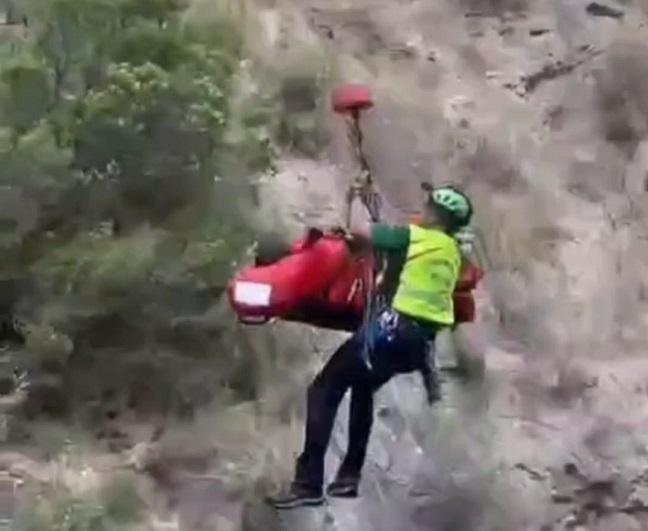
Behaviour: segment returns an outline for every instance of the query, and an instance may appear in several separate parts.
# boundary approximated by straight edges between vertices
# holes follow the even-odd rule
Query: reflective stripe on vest
[[[453,293],[460,272],[461,258],[457,243],[453,238],[436,229],[425,229],[416,225],[410,225],[410,241],[407,253],[407,258],[400,276],[398,288],[392,304],[393,308],[400,312],[415,318],[449,326],[454,323]]]

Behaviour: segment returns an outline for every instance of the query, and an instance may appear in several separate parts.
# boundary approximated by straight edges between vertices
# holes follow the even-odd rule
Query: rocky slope
[[[637,3],[486,1],[440,2],[313,2],[262,2],[260,7],[270,41],[285,52],[306,42],[320,42],[336,59],[341,80],[370,83],[379,103],[366,122],[369,154],[381,187],[391,204],[402,212],[416,205],[419,180],[452,181],[465,185],[478,200],[478,223],[487,241],[493,267],[486,282],[482,306],[495,309],[498,327],[488,320],[474,327],[486,347],[488,372],[484,382],[466,386],[447,380],[444,403],[430,411],[424,407],[416,383],[403,377],[381,391],[380,419],[372,442],[363,499],[351,504],[333,504],[329,513],[291,516],[290,529],[378,529],[490,530],[583,529],[618,530],[648,529],[643,469],[646,450],[645,383],[648,366],[642,358],[648,312],[645,302],[646,214],[646,154],[648,56],[645,6]],[[343,133],[334,123],[333,166],[319,165],[311,170],[286,159],[287,172],[275,184],[293,187],[297,181],[321,190],[323,175],[329,183],[330,201],[288,192],[283,197],[300,198],[294,209],[307,213],[313,205],[332,204],[350,170],[343,148]],[[344,422],[340,420],[333,458],[344,448]]]

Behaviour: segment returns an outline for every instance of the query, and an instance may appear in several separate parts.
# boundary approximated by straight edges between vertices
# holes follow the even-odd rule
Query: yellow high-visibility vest
[[[444,325],[452,325],[454,321],[453,292],[460,273],[461,257],[457,242],[450,236],[436,229],[428,229],[415,225],[410,225],[410,240],[405,263],[399,279],[399,284],[391,306],[399,312],[414,318]]]

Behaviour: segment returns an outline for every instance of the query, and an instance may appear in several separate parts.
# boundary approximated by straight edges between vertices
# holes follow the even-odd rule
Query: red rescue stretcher
[[[271,261],[263,260],[241,270],[230,282],[227,290],[229,301],[239,320],[246,324],[263,324],[275,319],[299,322],[330,329],[352,331],[358,328],[362,322],[366,302],[375,288],[373,271],[374,261],[371,252],[366,249],[353,249],[346,239],[336,234],[326,234],[316,229],[310,229],[305,237],[293,242],[287,252]],[[456,324],[475,321],[475,303],[473,292],[484,274],[481,269],[465,259],[461,277],[456,287],[454,298]]]

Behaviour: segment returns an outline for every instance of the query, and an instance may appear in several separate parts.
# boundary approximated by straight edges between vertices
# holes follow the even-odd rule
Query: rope
[[[363,135],[360,123],[360,114],[359,110],[354,110],[351,115],[349,132],[350,140],[354,148],[356,157],[360,164],[361,173],[350,186],[347,195],[347,212],[346,227],[350,229],[352,204],[355,199],[359,199],[366,209],[372,223],[380,222],[381,218],[382,198],[374,187],[374,183],[370,167],[363,149]],[[385,257],[382,253],[374,251],[374,267],[370,278],[364,278],[365,287],[372,285],[373,289],[365,289],[365,300],[362,324],[363,336],[363,346],[361,356],[368,369],[372,370],[371,357],[371,352],[373,348],[373,330],[372,323],[375,316],[385,302],[377,293],[377,287],[381,272],[384,271]]]
[[[347,193],[347,215],[346,224],[348,229],[350,227],[351,215],[351,207],[353,202],[356,198],[360,200],[365,207],[372,222],[379,222],[381,215],[382,199],[373,186],[373,180],[371,170],[367,159],[363,149],[363,134],[360,125],[360,111],[354,110],[351,115],[349,134],[351,142],[354,147],[356,157],[360,164],[361,172],[351,185]]]

